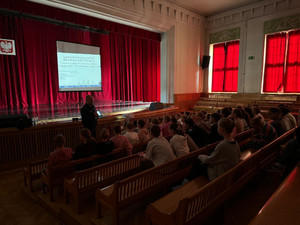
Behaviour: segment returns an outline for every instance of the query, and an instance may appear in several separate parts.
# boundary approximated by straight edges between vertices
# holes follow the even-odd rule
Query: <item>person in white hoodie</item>
[[[185,155],[189,153],[189,149],[188,142],[187,138],[184,133],[183,130],[182,126],[175,123],[172,123],[170,126],[170,134],[172,137],[170,140],[170,144],[175,155],[178,157]]]

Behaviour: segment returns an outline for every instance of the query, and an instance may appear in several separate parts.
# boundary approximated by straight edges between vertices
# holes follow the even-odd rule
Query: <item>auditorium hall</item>
[[[292,0],[71,0],[0,0],[0,225],[50,224],[55,225],[184,225],[294,225],[299,224],[300,184],[300,85],[300,0]]]

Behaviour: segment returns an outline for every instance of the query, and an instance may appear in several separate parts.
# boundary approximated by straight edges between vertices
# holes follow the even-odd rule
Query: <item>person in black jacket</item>
[[[94,104],[94,100],[93,96],[89,95],[87,95],[86,98],[86,103],[81,109],[81,114],[83,126],[91,131],[91,135],[94,137],[96,137],[96,132],[97,120],[98,114],[97,114],[95,106],[92,104]]]
[[[213,113],[211,116],[210,121],[212,125],[211,128],[209,135],[209,137],[210,143],[214,143],[223,139],[223,137],[219,135],[218,130],[218,122],[221,118],[221,115],[217,113]]]
[[[89,129],[85,128],[80,131],[80,140],[81,144],[80,145],[76,147],[73,157],[73,160],[76,160],[84,158],[89,157],[95,154],[96,145],[95,140],[92,136],[91,138],[91,133]]]
[[[96,154],[104,155],[113,151],[114,149],[114,143],[111,141],[109,139],[110,133],[109,135],[109,130],[108,130],[105,128],[103,128],[100,133],[100,141],[97,145],[96,150]]]
[[[190,119],[188,119],[184,121],[186,135],[187,133],[193,140],[199,148],[200,148],[207,145],[208,143],[208,134],[202,129],[195,125],[193,120],[189,118]]]

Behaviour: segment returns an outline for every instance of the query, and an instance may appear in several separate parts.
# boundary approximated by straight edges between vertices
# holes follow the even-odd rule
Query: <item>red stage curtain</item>
[[[239,41],[234,41],[232,42],[228,42],[226,48],[227,48],[226,55],[225,71],[224,86],[224,92],[237,92],[238,80],[238,76],[239,56]]]
[[[77,102],[82,98],[91,93],[82,93],[74,92],[62,93],[58,92],[56,49],[56,40],[66,41],[100,46],[101,57],[103,92],[96,92],[92,93],[96,100],[113,100],[117,99],[139,101],[160,101],[160,34],[147,31],[94,18],[22,0],[9,1],[5,0],[0,2],[0,7],[55,19],[62,21],[85,25],[99,29],[105,29],[112,32],[108,35],[84,31],[27,19],[22,19],[9,16],[0,16],[0,38],[15,39],[17,56],[0,55],[0,108],[13,108],[21,106]]]
[[[239,41],[233,41],[231,42],[223,43],[214,45],[213,54],[213,65],[212,86],[212,92],[237,92],[238,76],[239,52]]]
[[[224,81],[225,61],[225,43],[220,43],[222,44],[215,44],[213,47],[213,65],[212,84],[212,92],[222,92],[223,90],[224,85]]]
[[[264,75],[264,84],[263,91],[266,92],[276,92],[282,88],[283,86],[284,63],[285,59],[286,41],[286,34],[284,33],[279,33],[281,34],[267,35],[266,52],[265,72]]]
[[[160,100],[160,42],[153,40],[147,40],[113,32],[111,32],[110,35],[111,61],[112,75],[113,73],[112,80],[113,96],[114,101],[119,99],[131,101],[144,101],[148,102]]]
[[[300,30],[296,30],[298,31],[292,31],[288,33],[289,38],[288,39],[288,49],[286,67],[285,91],[285,92],[289,92],[298,93],[300,92]]]
[[[4,108],[8,108],[31,105],[64,103],[77,102],[88,94],[92,94],[97,100],[111,100],[112,96],[111,84],[109,38],[108,35],[103,35],[96,33],[66,28],[32,20],[1,16],[1,23],[0,36],[10,39],[14,39],[16,43],[17,56],[0,55],[0,73],[1,87],[0,92],[1,96],[0,101],[0,106]],[[61,40],[85,44],[100,46],[102,65],[103,92],[90,93],[66,92],[62,93],[58,92],[56,47],[56,40]]]

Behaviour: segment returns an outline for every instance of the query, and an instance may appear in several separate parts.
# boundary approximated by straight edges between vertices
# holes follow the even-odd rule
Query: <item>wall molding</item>
[[[73,1],[65,0],[30,0],[30,1],[51,6],[92,16],[111,21],[141,28],[143,26],[153,31],[165,32],[171,28],[177,22],[191,25],[197,27],[203,27],[206,23],[206,18],[203,16],[192,11],[175,4],[170,3],[162,0],[113,0],[115,1],[107,0],[71,0]]]
[[[256,3],[243,7],[227,11],[207,18],[207,29],[218,28],[227,25],[237,24],[246,21],[250,19],[257,18],[265,16],[279,13],[300,7],[300,3],[299,0],[266,0],[261,2]]]
[[[264,34],[268,34],[277,32],[290,30],[293,29],[300,28],[300,14],[299,14],[291,16],[282,18],[266,21],[264,24]]]
[[[238,27],[239,28],[235,28],[218,32],[212,33],[209,36],[209,43],[211,44],[223,42],[235,40],[240,39],[240,28]]]

